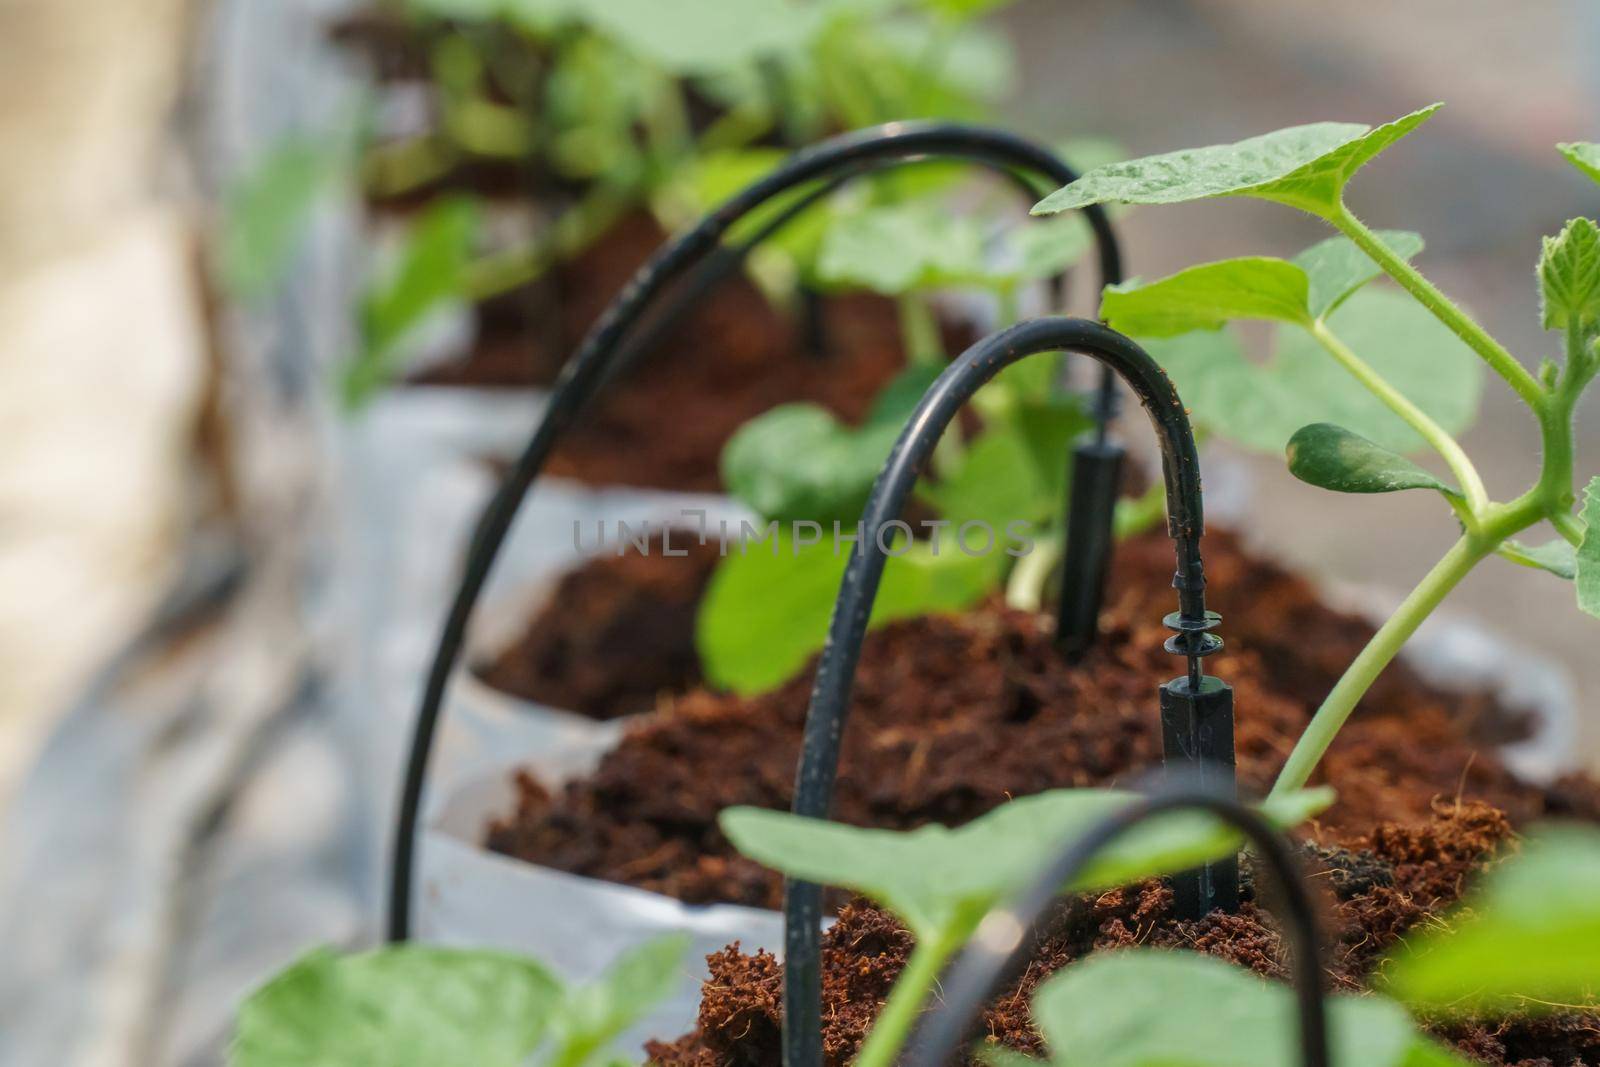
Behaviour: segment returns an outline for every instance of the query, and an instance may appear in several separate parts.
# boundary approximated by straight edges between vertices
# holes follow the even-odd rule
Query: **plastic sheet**
[[[511,768],[503,764],[463,783],[430,813],[420,851],[416,934],[420,940],[451,945],[486,946],[522,951],[539,959],[568,981],[580,982],[595,979],[620,953],[666,933],[685,932],[691,936],[682,978],[672,994],[618,1042],[618,1049],[631,1058],[650,1038],[670,1040],[694,1028],[705,970],[704,957],[737,940],[747,952],[762,947],[781,954],[782,920],[778,912],[733,905],[689,906],[663,895],[528,864],[490,852],[480,844],[489,819],[510,811],[514,802]],[[521,763],[553,786],[592,768],[607,743],[597,735],[547,750]]]

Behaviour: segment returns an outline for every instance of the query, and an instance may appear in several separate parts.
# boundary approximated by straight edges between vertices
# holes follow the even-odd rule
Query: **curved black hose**
[[[1205,632],[1217,618],[1206,611],[1200,545],[1203,528],[1200,472],[1192,430],[1172,383],[1154,360],[1129,338],[1097,322],[1068,318],[1044,318],[1025,322],[979,341],[951,363],[930,388],[891,451],[863,512],[862,533],[849,560],[816,671],[805,727],[793,807],[794,813],[817,818],[828,817],[856,667],[888,553],[877,534],[897,519],[942,433],[972,396],[1004,368],[1031,355],[1066,350],[1091,356],[1126,381],[1148,414],[1160,441],[1170,532],[1176,545],[1179,621],[1190,640],[1174,649],[1187,657],[1190,677],[1199,677],[1199,658],[1214,649],[1215,636]],[[821,1020],[820,931],[823,904],[820,886],[792,880],[785,887],[785,1063],[792,1067],[820,1064]]]
[[[398,811],[389,895],[388,938],[399,942],[409,935],[415,842],[423,790],[444,694],[465,639],[467,627],[496,557],[525,496],[559,440],[603,386],[629,334],[661,294],[715,250],[731,227],[752,211],[793,188],[889,160],[912,162],[936,156],[970,161],[1008,173],[1033,173],[1054,184],[1069,184],[1077,175],[1045,148],[1001,130],[953,124],[894,123],[837,137],[795,154],[784,165],[735,195],[695,227],[658,250],[600,316],[559,376],[538,427],[479,518],[463,566],[462,576],[441,632],[426,681],[408,753]],[[1121,280],[1120,252],[1104,210],[1092,205],[1084,214],[1096,237],[1102,282],[1111,284]]]
[[[946,1067],[965,1042],[980,1011],[995,996],[1002,984],[1014,978],[1032,951],[1036,928],[1064,886],[1075,880],[1101,849],[1140,823],[1156,815],[1182,809],[1202,809],[1231,824],[1249,839],[1256,855],[1273,872],[1292,953],[1294,987],[1298,1010],[1301,1057],[1304,1067],[1328,1067],[1330,1062],[1324,978],[1314,909],[1296,861],[1285,840],[1260,814],[1228,797],[1200,789],[1188,788],[1143,798],[1063,849],[1033,884],[1012,903],[987,915],[976,935],[941,979],[942,1006],[924,1017],[908,1044],[907,1067]]]

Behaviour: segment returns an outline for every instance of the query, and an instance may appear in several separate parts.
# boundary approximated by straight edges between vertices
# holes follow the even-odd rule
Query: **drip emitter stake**
[[[1076,179],[1077,174],[1046,148],[998,129],[954,124],[893,123],[836,137],[799,152],[766,177],[756,181],[651,257],[607,308],[562,370],[537,429],[478,520],[463,566],[462,576],[435,650],[413,732],[399,806],[390,887],[388,935],[392,942],[408,938],[416,835],[424,783],[445,692],[459,657],[467,627],[495,560],[523,500],[564,433],[617,371],[643,353],[668,322],[691,306],[718,279],[737,267],[744,253],[838,183],[887,167],[940,158],[977,163],[1007,175],[1032,200]],[[1102,284],[1122,281],[1120,254],[1108,217],[1099,206],[1083,211],[1096,239]],[[747,244],[728,249],[722,242],[736,222],[796,188],[805,191]],[[1070,553],[1064,581],[1074,589],[1101,589],[1104,576],[1071,568],[1094,560],[1077,560]],[[1115,499],[1113,494],[1089,501],[1083,513],[1109,535]],[[1112,384],[1108,373],[1101,382],[1099,438],[1104,440]],[[1097,602],[1082,639],[1092,634]]]
[[[1192,428],[1173,385],[1155,361],[1129,338],[1099,323],[1068,317],[1028,321],[978,341],[952,363],[929,389],[894,446],[868,500],[862,520],[864,530],[879,531],[898,518],[942,433],[970,398],[1005,367],[1038,353],[1065,351],[1086,354],[1123,379],[1148,413],[1160,443],[1168,513],[1168,532],[1175,542],[1179,609],[1165,620],[1177,632],[1164,647],[1186,659],[1186,674],[1160,687],[1165,765],[1191,780],[1198,779],[1213,797],[1233,798],[1232,689],[1201,671],[1200,660],[1221,648],[1221,640],[1209,632],[1221,619],[1206,608],[1200,546],[1203,529],[1200,469]],[[846,569],[816,672],[806,720],[793,809],[799,815],[826,819],[831,807],[843,731],[865,632],[888,555],[877,536],[857,540]],[[822,1063],[820,940],[823,895],[818,885],[792,880],[785,887],[784,1061],[787,1067],[819,1067]],[[1179,913],[1196,918],[1216,908],[1237,908],[1237,859],[1229,859],[1175,877]]]

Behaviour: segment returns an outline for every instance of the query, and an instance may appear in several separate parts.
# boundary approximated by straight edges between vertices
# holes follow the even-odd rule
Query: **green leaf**
[[[1014,263],[1014,272],[1017,280],[1034,280],[1052,277],[1077,264],[1094,245],[1093,232],[1085,219],[1079,214],[1067,214],[1055,218],[1039,220],[1030,219],[1027,224],[1007,231],[1005,258]]]
[[[840,285],[859,286],[892,296],[930,288],[981,282],[987,280],[982,236],[975,219],[943,209],[930,201],[871,208],[836,218],[824,238],[817,269],[822,281]]]
[[[1586,526],[1585,535],[1576,550],[1575,576],[1577,601],[1581,610],[1595,617],[1600,617],[1600,475],[1590,480],[1585,490],[1581,517]]]
[[[580,7],[586,22],[640,57],[676,74],[713,72],[803,48],[824,26],[823,13],[818,6],[787,0],[742,0],[734,5],[721,0],[588,0]]]
[[[1235,319],[1262,319],[1309,325],[1307,275],[1300,267],[1280,259],[1248,256],[1194,267],[1155,282],[1142,284],[1136,281],[1107,287],[1102,298],[1101,317],[1114,328],[1138,337],[1167,337],[1199,329],[1214,330]]]
[[[250,996],[241,1008],[229,1062],[235,1067],[347,1067],[354,1064],[382,1064],[386,1067],[438,1067],[458,1064],[479,1067],[518,1067],[539,1043],[563,1002],[561,984],[538,963],[506,953],[406,945],[341,958],[324,949],[309,953]]]
[[[451,302],[467,297],[468,265],[481,220],[477,204],[465,198],[448,198],[435,203],[415,222],[393,268],[363,295],[361,311],[363,351],[346,369],[342,384],[346,406],[356,407],[396,372],[395,359],[399,345],[424,318]]]
[[[1419,488],[1436,490],[1448,496],[1459,497],[1459,492],[1410,460],[1341,427],[1326,423],[1317,423],[1302,428],[1291,437],[1286,449],[1289,470],[1297,478],[1310,484],[1337,492],[1352,493],[1384,493]]]
[[[224,193],[218,252],[220,278],[228,293],[241,300],[257,301],[268,295],[284,275],[303,238],[317,200],[341,174],[350,156],[344,143],[297,134],[284,139],[250,170],[239,177]]]
[[[1362,286],[1379,276],[1383,271],[1360,247],[1344,236],[1333,236],[1310,247],[1295,257],[1293,263],[1305,271],[1309,280],[1308,310],[1314,318],[1324,318]],[[1421,236],[1410,231],[1385,230],[1377,232],[1377,237],[1399,257],[1408,261],[1421,252],[1424,246]]]
[[[824,237],[817,265],[818,279],[829,284],[867,288],[891,297],[943,287],[972,286],[1000,289],[1058,274],[1081,260],[1093,244],[1093,233],[1082,218],[1075,215],[1009,228],[993,248],[987,247],[978,221],[941,200],[927,198],[835,215]]]
[[[1385,991],[1417,1008],[1448,1013],[1541,1011],[1576,1002],[1593,1002],[1600,965],[1600,895],[1593,890],[1600,881],[1600,833],[1589,827],[1551,825],[1532,831],[1521,853],[1488,872],[1479,888],[1468,896],[1457,913],[1410,938],[1379,967]]]
[[[1057,1064],[1102,1067],[1296,1067],[1300,1064],[1298,1014],[1293,990],[1285,984],[1269,982],[1228,962],[1195,953],[1136,948],[1095,955],[1062,971],[1041,985],[1033,999],[1033,1016]],[[1329,1041],[1336,1067],[1416,1067],[1420,1063],[1463,1065],[1461,1061],[1420,1034],[1403,1009],[1394,1002],[1371,996],[1338,996],[1327,998]]]
[[[920,365],[905,369],[881,391],[861,428],[847,427],[826,410],[809,402],[780,405],[745,423],[726,444],[721,459],[722,478],[730,493],[765,519],[853,522],[858,519],[887,455],[940,368]]]
[[[656,938],[620,956],[595,983],[571,992],[551,1026],[552,1041],[568,1055],[564,1062],[578,1064],[603,1048],[666,996],[684,978],[683,961],[692,939],[685,933]]]
[[[1543,326],[1547,329],[1566,329],[1570,326],[1584,331],[1600,323],[1600,230],[1592,220],[1580,217],[1569,221],[1558,237],[1544,237],[1541,258],[1537,269],[1541,290]]]
[[[1050,480],[1036,467],[1033,449],[1024,434],[1017,427],[1001,426],[983,432],[969,444],[954,472],[936,482],[918,487],[918,495],[938,509],[941,518],[958,527],[969,521],[986,523],[996,536],[1013,520],[1033,523],[1051,520],[1060,505],[1054,490],[1061,480]],[[1066,468],[1065,450],[1055,456],[1055,466]]]
[[[854,521],[860,515],[872,485],[902,428],[886,421],[855,430],[840,423],[830,412],[810,402],[781,405],[744,424],[726,444],[722,458],[722,478],[730,494],[764,518],[785,520]]]
[[[1596,182],[1600,182],[1600,144],[1583,142],[1557,144],[1557,148],[1566,159],[1578,169]]]
[[[743,694],[764,692],[791,678],[822,647],[852,544],[841,541],[836,549],[831,526],[823,528],[819,542],[800,545],[786,528],[762,543],[749,543],[720,562],[703,596],[696,623],[696,647],[710,683]],[[873,628],[901,618],[967,608],[995,587],[1008,557],[1000,545],[989,555],[967,556],[946,536],[937,546],[918,542],[887,562],[871,618]],[[856,517],[840,525],[843,536],[855,535]]]
[[[1326,218],[1340,205],[1343,188],[1357,169],[1428,119],[1441,105],[1435,104],[1375,129],[1354,123],[1320,123],[1294,127],[1234,143],[1168,153],[1099,167],[1047,197],[1033,209],[1042,215],[1098,203],[1167,204],[1218,196],[1249,196],[1280,202]]]
[[[1567,580],[1573,580],[1576,576],[1577,563],[1575,547],[1563,539],[1557,538],[1540,545],[1532,546],[1513,540],[1504,541],[1496,550],[1497,554],[1520,565],[1543,570]]]
[[[1050,857],[1138,799],[1135,794],[1105,790],[1054,790],[1010,802],[956,830],[933,824],[906,832],[865,829],[763,809],[741,807],[724,810],[718,823],[739,852],[783,874],[860,892],[893,911],[920,940],[934,937],[965,921],[973,921],[1035,879]],[[1089,891],[1190,868],[1237,851],[1242,842],[1236,833],[1209,814],[1185,810],[1150,819],[1102,850],[1081,879],[1065,889]],[[1277,826],[1292,826],[1329,806],[1333,798],[1330,789],[1300,792],[1263,806],[1262,810]]]
[[[1331,358],[1309,334],[1296,326],[1276,330],[1272,358],[1263,365],[1248,360],[1238,342],[1227,332],[1198,332],[1148,342],[1145,347],[1173,379],[1195,422],[1237,444],[1260,451],[1281,454],[1298,428],[1313,422],[1332,422],[1396,452],[1411,452],[1424,445],[1419,436]],[[1387,290],[1363,289],[1329,315],[1328,326],[1400,392],[1408,397],[1448,432],[1458,432],[1471,423],[1481,394],[1482,364],[1466,345],[1416,302]]]

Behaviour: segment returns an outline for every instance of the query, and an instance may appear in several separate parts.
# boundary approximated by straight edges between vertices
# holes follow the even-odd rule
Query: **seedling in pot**
[[[898,301],[913,364],[879,396],[863,427],[849,428],[815,404],[786,404],[748,422],[727,445],[722,461],[724,483],[767,524],[778,523],[779,533],[722,561],[708,589],[697,623],[697,647],[711,683],[737,692],[761,692],[791,677],[821,647],[832,605],[871,485],[915,406],[947,362],[930,305],[931,296],[954,287],[991,297],[1002,327],[1014,323],[1021,288],[1060,275],[1082,259],[1092,242],[1087,222],[1073,215],[987,237],[981,218],[954,213],[944,201],[924,199],[841,213],[829,224],[818,257],[819,285],[868,288]],[[933,532],[896,548],[873,609],[873,625],[935,611],[961,610],[1003,586],[1011,605],[1030,611],[1043,606],[1045,582],[1061,560],[1072,444],[1095,425],[1085,400],[1061,387],[1063,355],[1011,366],[973,399],[983,427],[969,436],[954,426],[942,437],[933,458],[934,480],[917,488],[920,501],[938,516],[925,526]],[[1124,535],[1158,522],[1164,500],[1158,485],[1138,501],[1120,503],[1116,523]],[[801,543],[791,532],[799,524],[814,534]]]
[[[649,209],[670,229],[688,224],[715,204],[727,177],[775,167],[784,154],[764,144],[801,145],[829,132],[921,116],[979,120],[1007,85],[1009,44],[975,17],[994,7],[911,2],[858,6],[754,0],[731,7],[716,0],[665,5],[635,0],[590,0],[534,4],[444,0],[411,0],[396,13],[428,64],[426,124],[389,138],[374,127],[381,108],[360,123],[339,121],[319,135],[299,130],[268,151],[230,194],[222,244],[222,277],[239,296],[259,301],[284,276],[314,205],[338,181],[383,200],[462,184],[452,175],[465,165],[488,162],[515,169],[542,215],[528,236],[488,235],[484,227],[452,221],[451,261],[419,284],[411,265],[439,255],[441,218],[455,209],[432,205],[407,227],[403,245],[362,296],[362,342],[345,371],[344,400],[357,405],[400,370],[420,325],[448,307],[470,305],[527,284],[583,250],[630,210]],[[813,243],[799,226],[791,236],[763,248],[755,272],[776,293],[786,292],[805,274]]]
[[[1018,892],[1038,875],[1041,859],[1136,801],[1133,794],[1104,790],[1058,790],[1010,802],[986,816],[955,830],[935,825],[907,832],[862,829],[753,807],[729,809],[721,818],[722,830],[742,853],[791,877],[847,888],[869,897],[895,914],[916,937],[916,948],[855,1063],[856,1067],[886,1067],[894,1062],[945,963],[971,936],[994,905]],[[1228,825],[1199,812],[1177,812],[1149,821],[1103,851],[1081,880],[1063,890],[1086,892],[1188,869],[1237,853],[1242,840]],[[1290,828],[1330,805],[1332,792],[1321,789],[1284,795],[1260,809],[1277,826]]]
[[[1203,423],[1214,432],[1261,447],[1278,442],[1286,411],[1305,421],[1284,443],[1291,473],[1312,484],[1342,492],[1370,493],[1422,488],[1438,493],[1461,526],[1462,535],[1380,629],[1329,694],[1289,758],[1274,789],[1280,793],[1302,786],[1361,697],[1424,619],[1476,565],[1494,553],[1574,582],[1580,608],[1600,615],[1600,486],[1591,479],[1581,515],[1575,513],[1573,422],[1577,402],[1600,369],[1600,230],[1591,219],[1575,218],[1544,245],[1537,269],[1545,326],[1563,337],[1565,358],[1532,372],[1408,262],[1422,247],[1415,234],[1373,231],[1345,204],[1345,187],[1359,168],[1430,119],[1437,104],[1375,129],[1340,122],[1301,126],[1230,145],[1190,150],[1097,168],[1049,197],[1034,209],[1044,214],[1102,203],[1164,204],[1211,197],[1246,196],[1288,204],[1326,221],[1342,235],[1289,261],[1257,257],[1208,264],[1153,283],[1111,288],[1104,296],[1103,313],[1112,326],[1173,343],[1151,343]],[[1493,370],[1526,404],[1539,424],[1543,443],[1539,477],[1531,488],[1507,502],[1496,502],[1454,435],[1476,406],[1476,368],[1467,353]],[[1278,360],[1263,369],[1245,363],[1217,329],[1238,319],[1264,319],[1281,325]],[[1399,454],[1423,444],[1437,454],[1450,476],[1438,477]],[[1594,145],[1562,145],[1563,154],[1593,178]],[[1360,290],[1377,269],[1413,298],[1409,305],[1393,292]],[[1553,527],[1558,539],[1530,546],[1515,538],[1543,522]],[[1357,404],[1351,382],[1366,393]]]
[[[616,1061],[612,1040],[638,1021],[680,981],[687,938],[675,935],[647,943],[622,956],[594,983],[570,989],[538,961],[502,951],[406,945],[341,957],[324,948],[308,953],[258,989],[242,1004],[228,1060],[232,1067],[350,1067],[381,1064],[385,1067],[520,1067],[534,1061],[546,1067],[608,1067]]]

